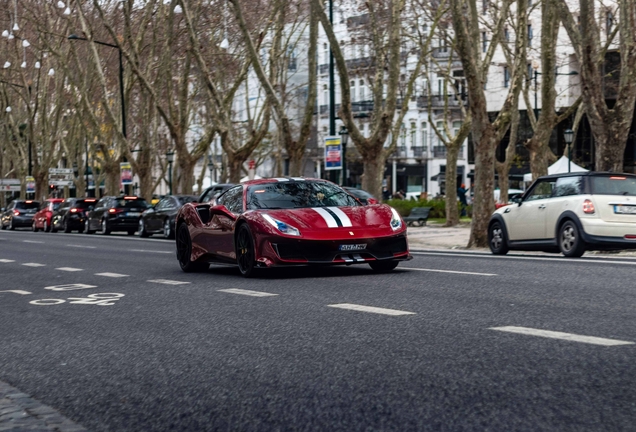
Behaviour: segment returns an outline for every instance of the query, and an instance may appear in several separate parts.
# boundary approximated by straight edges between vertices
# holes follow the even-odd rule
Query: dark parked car
[[[40,208],[40,202],[31,200],[13,200],[0,217],[0,226],[4,231],[7,227],[11,230],[20,227],[32,227],[34,216]]]
[[[138,227],[141,214],[148,208],[148,204],[143,198],[135,196],[105,196],[99,200],[92,211],[89,211],[85,222],[84,233],[91,234],[98,230],[100,234],[107,235],[115,231],[126,231],[129,235],[133,235],[136,231]]]
[[[376,204],[379,202],[370,193],[364,190],[351,187],[343,187],[345,190],[359,200],[362,204],[367,205],[372,204]]]
[[[186,203],[197,202],[199,197],[191,195],[173,195],[163,197],[156,205],[146,210],[142,215],[139,221],[138,233],[140,237],[147,237],[153,234],[163,233],[164,238],[170,239],[174,238],[175,218],[179,209]]]
[[[51,231],[56,232],[62,229],[65,233],[69,233],[74,230],[80,232],[84,231],[87,213],[92,210],[96,204],[97,200],[96,198],[69,198],[65,200],[53,214]]]
[[[224,192],[234,186],[236,184],[217,184],[206,188],[200,196],[197,202],[203,203],[207,203],[212,201],[222,194]]]

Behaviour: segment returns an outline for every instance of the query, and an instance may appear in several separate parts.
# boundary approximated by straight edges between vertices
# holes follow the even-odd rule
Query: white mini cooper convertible
[[[489,245],[493,254],[506,254],[510,249],[523,250],[539,250],[549,252],[560,252],[567,257],[580,257],[587,250],[607,250],[636,249],[636,175],[601,172],[578,172],[539,177],[518,201],[496,210],[490,220],[488,235]]]

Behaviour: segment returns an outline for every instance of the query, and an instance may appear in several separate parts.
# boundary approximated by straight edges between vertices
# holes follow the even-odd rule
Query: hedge
[[[445,207],[446,203],[444,199],[418,200],[389,199],[385,203],[396,209],[402,216],[408,216],[414,207],[432,207],[429,216],[431,218],[446,218]],[[472,206],[467,206],[467,214],[472,217]],[[460,210],[458,204],[458,209]]]

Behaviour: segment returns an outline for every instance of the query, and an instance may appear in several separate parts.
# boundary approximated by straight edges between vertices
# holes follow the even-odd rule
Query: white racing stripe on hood
[[[329,228],[334,228],[338,226],[338,225],[334,217],[328,212],[323,208],[317,207],[311,209],[315,211],[324,219],[324,220]]]
[[[344,227],[351,227],[352,223],[348,216],[341,210],[337,207],[328,207],[328,209],[335,213],[342,223],[343,228]]]

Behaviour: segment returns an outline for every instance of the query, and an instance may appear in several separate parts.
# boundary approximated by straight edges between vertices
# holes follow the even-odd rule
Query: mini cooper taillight
[[[587,199],[583,202],[583,212],[586,214],[593,214],[595,213],[595,209],[594,205],[591,200]]]

